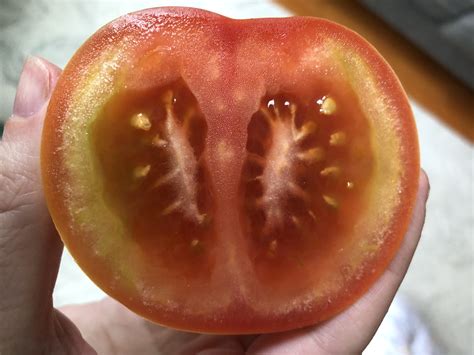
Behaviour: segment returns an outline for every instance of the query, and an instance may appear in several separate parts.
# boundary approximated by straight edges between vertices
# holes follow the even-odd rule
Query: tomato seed
[[[133,115],[130,120],[130,122],[131,126],[137,129],[148,131],[151,129],[151,122],[149,118],[146,114],[142,113],[138,113],[138,114]]]
[[[341,171],[341,169],[337,166],[331,166],[324,168],[320,173],[321,176],[326,176],[337,177],[340,175]]]
[[[138,166],[134,169],[133,174],[135,178],[142,178],[146,177],[149,173],[151,168],[151,165],[147,164],[149,165],[142,166]]]
[[[317,103],[320,104],[320,113],[324,114],[325,115],[331,115],[335,113],[337,108],[336,102],[333,98],[324,96],[322,99],[317,100]]]
[[[340,131],[332,134],[331,134],[330,138],[329,143],[331,146],[341,146],[345,144],[346,142],[346,134],[343,132]]]
[[[339,206],[339,202],[333,197],[327,195],[323,195],[323,198],[326,203],[330,206],[334,208],[338,208]]]
[[[294,137],[295,142],[299,142],[306,138],[309,135],[315,132],[317,128],[317,127],[316,123],[312,121],[308,121],[299,129]]]
[[[316,147],[315,148],[311,148],[305,151],[297,153],[297,158],[300,160],[311,163],[314,162],[319,162],[323,160],[324,160],[325,154],[324,148]]]
[[[169,143],[165,140],[161,138],[159,134],[156,134],[153,138],[151,144],[156,147],[161,148],[163,148],[167,146],[168,144]]]

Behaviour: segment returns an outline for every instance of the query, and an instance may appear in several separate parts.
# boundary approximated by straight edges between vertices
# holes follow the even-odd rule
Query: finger
[[[0,328],[0,342],[15,339],[17,334],[29,334],[33,337],[41,338],[47,327],[39,327],[37,323],[46,324],[51,311],[51,296],[57,273],[62,247],[47,211],[41,189],[39,169],[39,150],[41,130],[47,104],[57,79],[60,73],[60,69],[44,60],[36,57],[29,57],[25,63],[18,86],[12,116],[6,123],[2,140],[0,144],[0,315],[1,323],[9,326]]]
[[[5,124],[2,140],[4,142],[22,141],[31,152],[35,152],[39,150],[40,132],[42,128],[44,115],[46,108],[48,102],[57,80],[61,72],[61,69],[41,58],[35,57],[29,57],[25,63],[23,70],[21,74],[13,107],[13,113],[9,120]]]
[[[98,302],[62,307],[61,311],[79,328],[84,339],[100,354],[116,354],[119,348],[123,354],[146,354],[150,353],[165,354],[243,354],[244,350],[240,337],[192,333],[177,330],[160,326],[147,321],[129,310],[125,306],[110,298],[106,298]],[[133,337],[128,336],[133,331]]]
[[[249,353],[282,354],[305,354],[309,353],[318,354],[360,354],[370,341],[384,317],[405,275],[420,238],[425,216],[425,208],[429,190],[429,185],[427,175],[422,171],[420,178],[418,195],[411,223],[400,249],[388,268],[367,293],[343,313],[320,325],[284,333],[264,335],[258,338],[249,349]]]

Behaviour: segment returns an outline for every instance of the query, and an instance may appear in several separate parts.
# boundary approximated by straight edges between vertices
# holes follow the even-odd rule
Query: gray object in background
[[[426,52],[435,60],[446,68],[474,91],[474,0],[360,0],[365,6],[383,19],[415,44]]]

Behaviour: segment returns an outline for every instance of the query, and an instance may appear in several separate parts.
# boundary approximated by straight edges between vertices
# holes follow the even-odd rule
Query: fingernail
[[[50,95],[51,87],[49,77],[49,72],[47,68],[40,58],[32,56],[27,58],[21,74],[13,107],[13,114],[22,117],[29,117],[35,114],[45,105]]]
[[[421,172],[424,177],[425,181],[426,179],[427,188],[427,192],[425,202],[427,202],[428,201],[431,189],[431,186],[430,181],[426,172],[424,169],[421,169]]]

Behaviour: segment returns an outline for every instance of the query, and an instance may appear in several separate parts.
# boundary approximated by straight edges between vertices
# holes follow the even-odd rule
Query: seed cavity
[[[319,108],[320,113],[321,113],[325,115],[331,115],[335,113],[337,109],[336,101],[332,98],[327,96],[325,96],[322,98],[317,100],[317,102],[320,106],[320,110]]]
[[[325,159],[325,150],[321,147],[310,146],[310,141],[305,139],[317,131],[318,126],[314,120],[306,120],[301,124],[297,124],[297,116],[298,106],[292,100],[277,98],[272,98],[262,103],[257,117],[264,121],[270,132],[271,138],[267,141],[260,141],[264,146],[264,152],[256,153],[252,151],[247,151],[247,161],[263,169],[246,179],[247,183],[258,181],[262,187],[262,193],[253,192],[254,208],[264,211],[265,218],[262,222],[262,235],[269,235],[274,230],[283,228],[287,220],[300,229],[304,223],[299,214],[289,215],[284,207],[290,199],[306,205],[311,202],[311,195],[308,190],[298,183],[298,173],[295,167],[319,162]],[[303,218],[315,220],[314,213]]]
[[[319,113],[306,107],[301,108],[298,102],[285,94],[279,95],[264,100],[249,124],[246,163],[243,173],[246,200],[244,205],[248,212],[250,232],[264,242],[264,253],[274,258],[278,245],[287,237],[298,238],[309,234],[313,235],[319,228],[327,223],[326,217],[319,219],[319,209],[325,205],[327,209],[332,209],[336,214],[343,201],[343,196],[339,196],[340,189],[349,190],[354,187],[354,182],[348,180],[346,166],[346,150],[334,148],[347,144],[347,133],[335,127],[336,122],[325,119],[320,115],[334,115],[338,110],[335,98],[325,95],[315,102],[319,105]]]
[[[150,119],[146,114],[142,113],[139,113],[135,114],[131,117],[130,122],[131,126],[137,129],[148,131],[151,129],[151,123]]]
[[[346,144],[347,137],[345,132],[340,131],[333,133],[330,137],[329,144],[332,146],[341,146]]]
[[[294,259],[301,259],[304,266],[307,248],[317,248],[344,233],[346,227],[357,223],[364,200],[366,178],[371,174],[365,172],[366,165],[372,164],[372,157],[354,155],[355,146],[360,143],[363,154],[369,153],[369,137],[365,131],[365,114],[350,106],[350,115],[345,114],[346,109],[337,97],[323,96],[328,88],[319,88],[320,92],[311,96],[294,97],[292,92],[272,93],[262,99],[259,109],[252,115],[247,127],[246,157],[243,162],[239,190],[239,216],[244,222],[245,234],[258,251],[255,258],[256,272],[265,272],[266,263],[272,266],[277,262],[282,264]],[[350,130],[345,129],[354,122]]]

